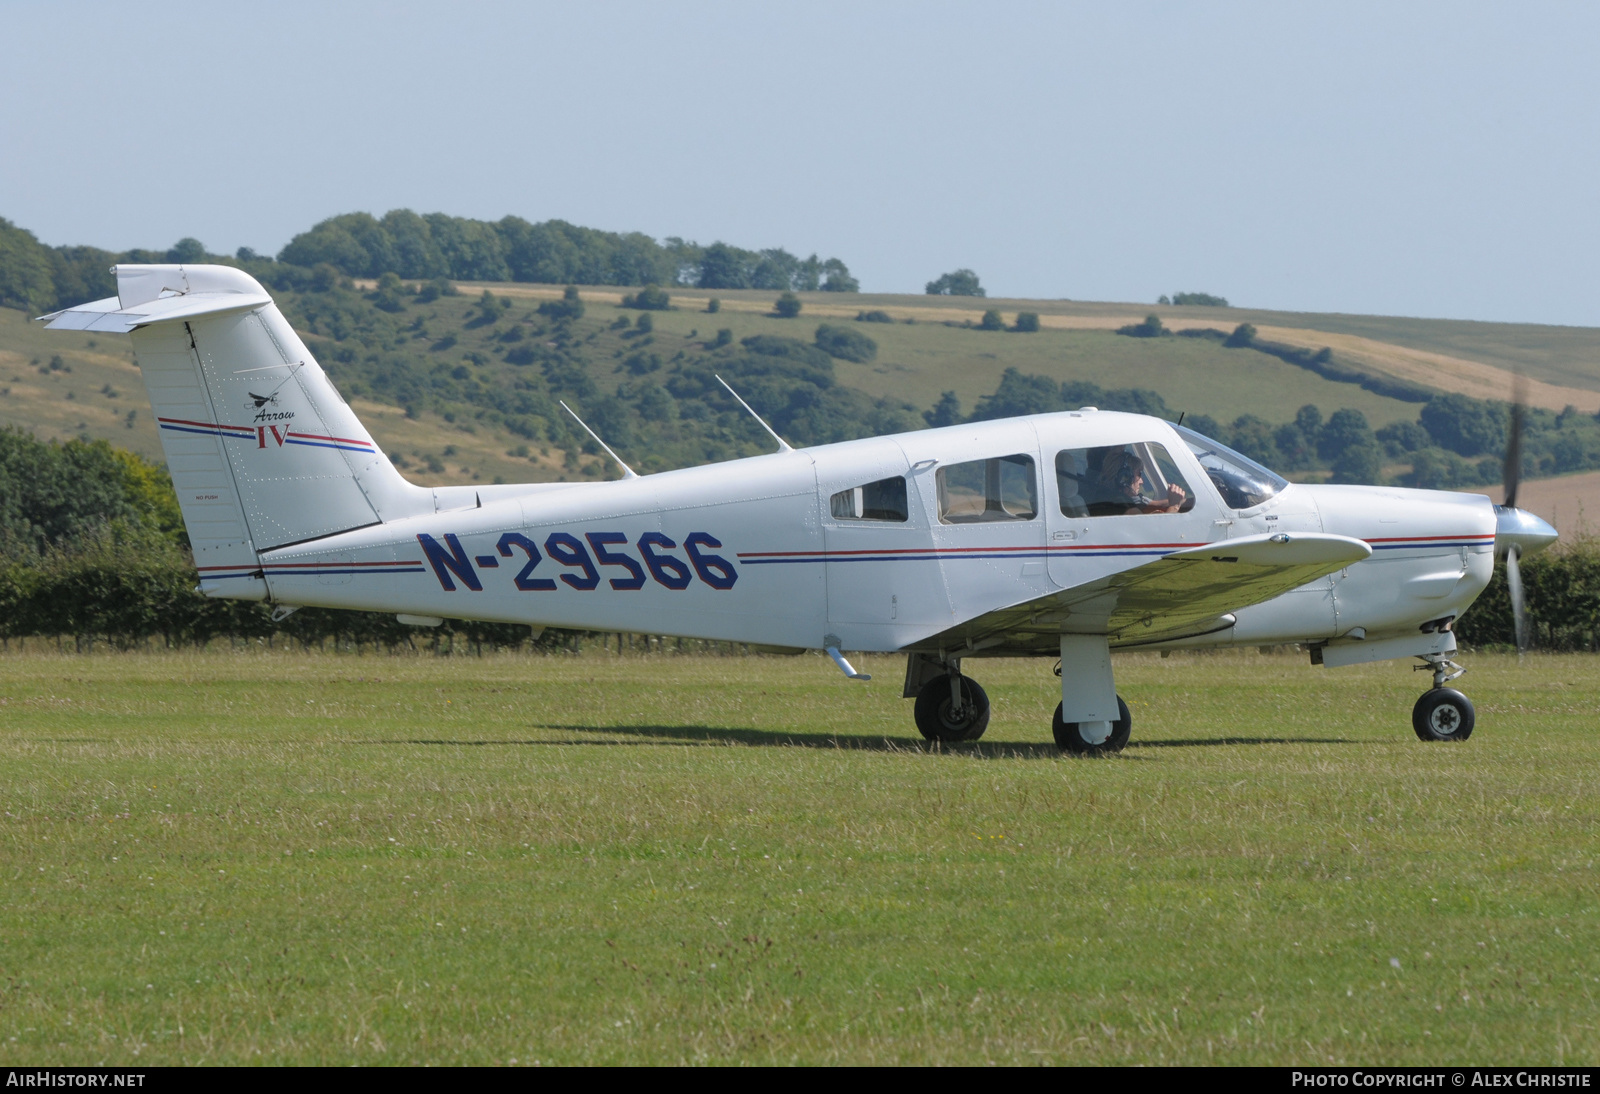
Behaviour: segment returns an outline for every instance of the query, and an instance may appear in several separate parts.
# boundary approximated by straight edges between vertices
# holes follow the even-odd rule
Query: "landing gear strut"
[[[947,675],[936,677],[922,686],[916,697],[914,715],[918,729],[927,740],[943,742],[975,741],[981,737],[987,728],[990,717],[990,704],[985,691],[977,682],[953,669]]]
[[[1424,658],[1427,663],[1415,667],[1420,671],[1432,671],[1433,688],[1420,697],[1413,709],[1413,728],[1419,739],[1429,742],[1444,741],[1463,741],[1470,737],[1475,725],[1475,710],[1470,700],[1458,690],[1443,686],[1465,673],[1464,669],[1442,654]]]

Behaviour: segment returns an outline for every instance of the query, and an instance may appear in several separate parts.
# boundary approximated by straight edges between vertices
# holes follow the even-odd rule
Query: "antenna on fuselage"
[[[638,478],[637,474],[624,462],[617,455],[563,400],[558,403],[610,456],[622,470],[624,479]]]
[[[778,443],[780,452],[788,452],[793,451],[792,447],[780,436],[776,433],[766,421],[749,406],[727,382],[717,375],[716,379],[729,393],[774,439]]]

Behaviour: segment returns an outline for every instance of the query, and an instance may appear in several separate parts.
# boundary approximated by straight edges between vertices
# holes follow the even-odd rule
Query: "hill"
[[[631,465],[647,472],[762,451],[771,443],[714,381],[723,375],[793,443],[808,444],[984,417],[1092,405],[1178,417],[1294,477],[1478,489],[1497,481],[1514,372],[1527,376],[1531,418],[1524,473],[1545,476],[1600,470],[1600,330],[1281,312],[1239,308],[853,293],[842,261],[798,260],[784,250],[750,251],[518,221],[482,222],[401,213],[334,218],[297,237],[281,256],[319,264],[209,255],[192,239],[163,254],[43,247],[25,231],[0,221],[0,295],[16,304],[63,303],[109,291],[102,261],[206,260],[240,264],[264,282],[404,473],[422,483],[529,481],[613,475],[619,472],[558,408],[559,399],[573,405]],[[45,333],[17,308],[0,308],[0,425],[22,426],[42,438],[101,437],[159,461],[160,449],[130,350],[116,337]],[[642,271],[697,283],[653,289],[617,284],[566,287],[529,281],[401,280],[392,266],[423,270],[592,270],[613,281]],[[787,286],[799,315],[779,317],[774,286]],[[388,266],[380,277],[349,277]]]

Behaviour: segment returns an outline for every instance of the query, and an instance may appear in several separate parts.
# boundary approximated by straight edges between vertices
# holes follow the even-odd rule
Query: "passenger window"
[[[941,522],[960,524],[1033,520],[1037,514],[1037,493],[1035,463],[1030,456],[1019,454],[952,465],[938,469],[936,479]]]
[[[833,494],[830,501],[830,512],[834,518],[842,520],[856,520],[905,522],[908,518],[906,479],[897,476],[880,480]]]
[[[1152,442],[1141,442],[1119,446],[1064,450],[1056,456],[1056,470],[1061,513],[1074,518],[1119,515],[1187,512],[1195,506],[1193,494],[1163,446]]]

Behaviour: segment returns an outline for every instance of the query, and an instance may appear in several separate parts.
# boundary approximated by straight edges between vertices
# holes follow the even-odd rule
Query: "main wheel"
[[[1055,710],[1052,725],[1054,740],[1063,751],[1079,754],[1114,752],[1120,751],[1128,742],[1131,732],[1131,714],[1125,702],[1117,696],[1119,718],[1112,723],[1110,735],[1102,742],[1092,743],[1084,737],[1080,729],[1080,723],[1068,723],[1063,721],[1063,709],[1060,703]]]
[[[1463,741],[1470,737],[1475,725],[1475,711],[1472,703],[1463,693],[1451,688],[1437,688],[1423,694],[1413,708],[1413,727],[1418,738],[1424,741]]]
[[[989,722],[990,704],[984,689],[969,677],[956,676],[956,686],[960,689],[961,703],[959,710],[954,707],[951,681],[947,676],[934,679],[923,687],[915,700],[914,715],[918,729],[927,740],[944,742],[975,741],[983,735]]]

